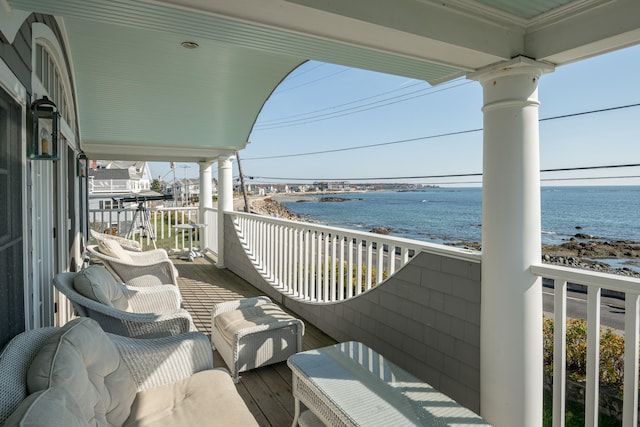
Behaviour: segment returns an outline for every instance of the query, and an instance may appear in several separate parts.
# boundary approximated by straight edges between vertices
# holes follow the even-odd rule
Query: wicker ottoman
[[[239,373],[248,370],[267,365],[284,361],[290,356],[302,350],[302,343],[304,331],[304,325],[302,321],[291,316],[283,311],[267,297],[257,297],[215,304],[212,311],[211,338],[212,345],[220,354],[230,370],[233,379],[237,384]]]

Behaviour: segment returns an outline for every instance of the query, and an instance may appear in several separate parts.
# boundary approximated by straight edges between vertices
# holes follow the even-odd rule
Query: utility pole
[[[172,189],[173,203],[173,207],[176,207],[177,204],[176,199],[176,177],[175,166],[175,162],[170,162],[170,166],[172,170],[173,174],[173,185]]]
[[[189,200],[189,184],[187,180],[187,169],[191,167],[190,165],[183,165],[181,166],[184,170],[184,176],[183,187],[186,186],[186,188],[183,188],[182,195],[183,201],[182,205],[185,207]]]
[[[248,200],[245,187],[244,180],[243,172],[242,171],[240,157],[238,152],[235,152],[238,164],[239,175],[240,179],[240,183],[243,195],[245,208],[244,206],[244,211],[248,213],[250,212],[249,207]]]

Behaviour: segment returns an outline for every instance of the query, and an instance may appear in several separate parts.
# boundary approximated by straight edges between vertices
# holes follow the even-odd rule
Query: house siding
[[[385,282],[356,298],[338,303],[309,303],[293,299],[281,294],[267,283],[251,264],[237,236],[231,217],[225,216],[225,263],[227,268],[338,341],[359,341],[371,347],[392,361],[470,409],[480,412],[480,287],[481,268],[480,263],[450,258],[434,254],[420,253]]]
[[[6,242],[0,242],[0,271],[6,273],[0,283],[0,347],[16,334],[34,326],[34,312],[40,308],[33,306],[33,301],[29,298],[25,305],[25,294],[31,294],[29,283],[35,283],[34,270],[29,268],[25,271],[24,266],[32,265],[34,247],[33,242],[29,236],[33,236],[33,223],[28,219],[33,218],[33,198],[32,161],[23,162],[23,149],[21,135],[25,129],[27,141],[31,136],[31,125],[28,113],[25,121],[21,121],[22,107],[15,104],[12,121],[17,121],[15,135],[10,138],[8,145],[0,147],[0,169],[8,170],[12,180],[5,188],[11,196],[7,214],[8,218],[17,218],[12,224],[10,232],[13,243],[10,248]],[[27,93],[27,106],[31,103],[33,95],[32,80],[32,24],[42,23],[51,29],[63,50],[64,60],[67,64],[67,68],[71,69],[61,31],[55,19],[51,16],[39,14],[32,14],[23,20],[12,42],[0,28],[0,59],[25,89]],[[23,208],[23,189],[26,189],[26,212]],[[4,101],[14,102],[9,94]],[[25,231],[22,221],[26,219],[27,226]],[[26,177],[26,182],[22,182],[23,172]],[[65,155],[65,151],[61,148],[61,155]],[[75,175],[69,170],[69,177]],[[71,83],[71,91],[75,90]],[[0,90],[1,96],[6,95]],[[59,256],[69,256],[64,253]],[[68,194],[73,197],[73,193]]]

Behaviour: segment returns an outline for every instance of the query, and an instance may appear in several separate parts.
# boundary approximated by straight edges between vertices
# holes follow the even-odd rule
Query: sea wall
[[[338,341],[361,341],[387,358],[470,409],[480,412],[480,263],[456,259],[428,253],[420,253],[393,276],[370,291],[348,301],[333,303],[313,303],[297,300],[281,294],[265,281],[248,258],[238,238],[231,217],[225,216],[225,263],[229,269],[308,322],[314,325]]]

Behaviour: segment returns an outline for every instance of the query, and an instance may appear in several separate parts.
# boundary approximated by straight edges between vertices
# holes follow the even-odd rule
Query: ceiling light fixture
[[[181,46],[187,49],[195,49],[199,47],[199,44],[195,42],[191,41],[183,41],[181,44]]]

